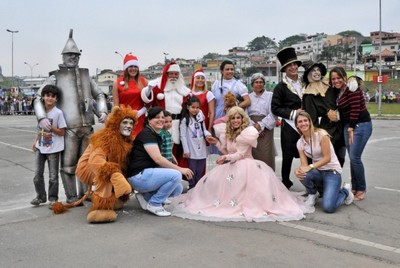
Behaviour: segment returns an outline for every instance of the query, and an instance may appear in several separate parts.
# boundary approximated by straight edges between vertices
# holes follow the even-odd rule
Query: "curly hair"
[[[250,121],[249,118],[245,112],[242,108],[238,106],[234,106],[229,110],[227,114],[226,127],[226,139],[231,141],[235,141],[237,137],[241,134],[242,131],[250,125]],[[242,119],[242,123],[239,128],[235,129],[232,127],[231,122],[232,117],[236,115],[236,113],[240,115]]]

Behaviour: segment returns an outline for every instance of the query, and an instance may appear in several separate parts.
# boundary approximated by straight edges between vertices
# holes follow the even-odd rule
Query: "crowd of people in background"
[[[0,97],[0,115],[33,115],[34,113],[33,109],[32,108],[32,98],[30,97]]]

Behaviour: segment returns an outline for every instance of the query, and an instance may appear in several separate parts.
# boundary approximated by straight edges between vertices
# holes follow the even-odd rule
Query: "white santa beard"
[[[182,108],[183,96],[179,94],[176,90],[170,90],[172,91],[168,91],[164,92],[165,98],[165,109],[171,113],[174,114],[178,114],[181,112]]]

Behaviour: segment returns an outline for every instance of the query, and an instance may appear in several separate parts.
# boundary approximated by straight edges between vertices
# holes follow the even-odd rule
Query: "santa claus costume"
[[[161,77],[155,80],[149,82],[149,85],[143,89],[141,95],[144,102],[151,106],[159,106],[172,114],[172,129],[171,127],[172,140],[174,144],[180,144],[179,126],[180,122],[182,108],[190,94],[190,89],[185,86],[184,80],[179,65],[174,62],[170,62],[165,66]],[[179,78],[177,79],[168,78],[168,72],[179,72]]]

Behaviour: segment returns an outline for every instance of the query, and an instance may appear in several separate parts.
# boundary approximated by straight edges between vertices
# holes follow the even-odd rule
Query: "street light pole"
[[[122,62],[123,62],[124,58],[122,54],[117,51],[115,51],[115,54],[119,55],[122,59]],[[123,65],[125,64],[122,63],[122,71],[123,69]]]
[[[379,46],[379,69],[378,74],[380,78],[382,75],[382,41],[381,22],[381,0],[379,0],[379,37],[380,41]],[[378,99],[378,115],[381,116],[382,94],[382,84],[380,81],[378,87],[379,92]]]
[[[271,77],[270,62],[268,64],[268,82],[271,78],[269,77]],[[267,45],[267,49],[268,51],[269,47],[271,44],[275,39],[276,38],[272,38]],[[268,59],[270,56],[270,54],[268,54]]]
[[[11,33],[12,35],[12,88],[14,85],[14,52],[13,37],[14,33],[18,33],[20,31],[16,30],[11,30],[7,29],[6,31]]]
[[[31,78],[33,78],[33,68],[38,65],[40,64],[37,63],[33,65],[31,65],[27,62],[24,62],[24,64],[28,65],[29,69],[30,67],[31,74]]]
[[[124,58],[122,54],[117,51],[115,51],[115,54],[117,54],[123,59]]]
[[[170,53],[163,52],[163,53],[165,57],[165,64],[167,64],[167,57],[169,54]]]

